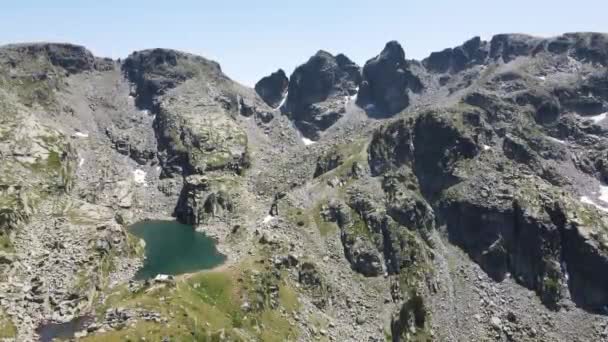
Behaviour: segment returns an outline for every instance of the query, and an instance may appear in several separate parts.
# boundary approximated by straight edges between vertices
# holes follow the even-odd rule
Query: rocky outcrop
[[[390,115],[394,114],[406,108],[410,103],[409,91],[417,93],[423,90],[423,86],[421,80],[410,70],[410,62],[405,60],[405,54],[403,49],[397,41],[392,41],[387,43],[382,52],[377,56],[367,61],[363,69],[363,78],[357,99],[357,103],[363,107],[374,105],[380,111],[385,114]]]
[[[253,93],[232,81],[222,73],[219,64],[201,57],[166,49],[156,49],[136,52],[129,56],[123,63],[123,70],[134,86],[137,106],[150,109],[156,117],[154,125],[159,153],[159,160],[163,170],[163,176],[172,177],[182,174],[201,174],[206,171],[225,170],[240,173],[249,165],[247,146],[247,136],[234,120],[234,116],[239,115],[249,116],[254,114],[263,122],[269,122],[273,117],[266,113],[263,103]],[[179,86],[180,94],[175,93]]]
[[[470,67],[497,62],[507,63],[519,57],[533,57],[539,54],[560,55],[567,55],[584,62],[598,63],[604,65],[608,65],[608,35],[600,33],[568,33],[560,36],[549,38],[542,38],[521,34],[500,34],[493,36],[489,42],[482,40],[478,37],[471,38],[462,45],[452,48],[448,48],[438,52],[434,52],[422,62],[426,69],[435,73],[457,73]]]
[[[493,36],[490,42],[490,48],[489,57],[495,60],[501,59],[503,62],[507,63],[519,56],[526,56],[531,55],[535,52],[537,52],[539,47],[542,42],[541,38],[531,36],[522,34],[499,34],[494,36]]]
[[[608,111],[608,81],[608,75],[604,72],[598,72],[591,75],[580,83],[562,85],[556,88],[553,92],[558,99],[564,109],[570,111],[575,112],[581,115],[588,116],[597,115]]]
[[[212,185],[207,177],[198,175],[193,175],[185,178],[183,189],[174,212],[174,214],[180,222],[196,226],[203,224],[214,218],[222,219],[235,210],[230,194],[225,191],[217,188]]]
[[[133,141],[133,138],[128,134],[116,129],[106,128],[105,132],[113,145],[114,148],[118,153],[129,156],[139,164],[144,165],[156,159],[156,149],[152,146],[146,146],[147,144],[142,141]]]
[[[590,309],[599,310],[608,302],[608,292],[604,291],[608,280],[601,276],[593,276],[591,270],[604,267],[608,256],[602,249],[605,242],[600,236],[592,237],[590,232],[605,229],[603,219],[599,219],[593,223],[580,219],[588,215],[595,216],[589,210],[573,202],[559,202],[546,195],[531,195],[530,190],[522,190],[512,202],[505,197],[476,202],[471,198],[450,201],[444,209],[445,217],[452,241],[460,245],[495,279],[501,281],[509,271],[517,281],[525,286],[536,291],[546,305],[555,309],[567,285],[576,303]]]
[[[353,62],[345,56],[341,54],[334,56],[324,51],[319,51],[304,64],[296,68],[289,79],[288,94],[284,110],[289,114],[296,125],[307,138],[317,140],[321,132],[328,128],[345,114],[345,99],[357,93],[357,88],[361,81],[360,68]]]
[[[514,94],[514,102],[520,106],[531,106],[533,110],[533,115],[536,122],[540,124],[550,124],[556,122],[562,110],[559,100],[548,92],[537,90],[524,90]]]
[[[69,44],[49,43],[42,43],[38,44],[27,44],[9,45],[4,47],[0,54],[8,57],[8,61],[13,67],[17,67],[21,63],[28,59],[33,60],[41,58],[46,58],[51,65],[62,68],[69,74],[73,74],[96,69],[97,65],[102,66],[107,64],[108,60],[97,59],[85,48],[81,46]]]
[[[587,62],[598,63],[605,66],[608,65],[608,34],[600,33],[583,32],[581,33],[568,33],[554,38],[550,38],[545,41],[543,45],[543,49],[551,53],[558,54],[568,54],[579,60]]]
[[[606,238],[607,225],[605,219],[589,208],[582,208],[574,206],[566,209],[566,216],[557,216],[563,225],[561,228],[562,246],[561,252],[565,263],[565,270],[568,275],[567,282],[574,300],[584,307],[600,312],[605,312],[606,305],[608,305],[608,277],[605,272],[597,272],[608,268],[608,244]]]
[[[418,337],[422,338],[427,333],[429,321],[429,314],[425,305],[423,296],[415,291],[411,291],[407,294],[408,298],[401,305],[400,309],[394,313],[391,322],[391,333],[393,342],[407,341]]]
[[[203,73],[212,79],[224,77],[219,64],[201,57],[169,49],[153,49],[149,50],[137,51],[127,57],[122,64],[122,69],[131,82],[135,85],[136,89],[134,92],[139,107],[151,109],[155,104],[155,98],[185,81]]]
[[[434,52],[430,54],[430,56],[422,61],[423,65],[430,71],[440,73],[445,73],[447,72],[456,73],[474,65],[478,65],[484,63],[489,52],[487,42],[481,40],[480,37],[475,37],[465,42],[463,45],[453,48],[448,48],[439,52]]]
[[[406,119],[398,120],[375,132],[369,148],[369,161],[373,173],[377,174],[406,165],[414,170],[423,193],[427,196],[433,197],[441,190],[457,182],[458,178],[452,172],[457,162],[463,158],[472,158],[480,152],[474,137],[475,128],[469,131],[456,124],[455,118],[466,113],[451,111],[429,111],[421,114],[414,119]]]
[[[279,70],[263,78],[255,84],[255,90],[260,97],[271,107],[276,108],[280,105],[287,92],[289,81],[285,73],[281,68]]]
[[[338,167],[344,163],[344,156],[336,150],[333,150],[319,157],[317,160],[315,171],[312,178],[316,178]]]

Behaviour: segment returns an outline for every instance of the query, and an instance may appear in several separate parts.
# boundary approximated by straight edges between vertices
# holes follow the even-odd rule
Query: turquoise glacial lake
[[[204,234],[194,230],[192,226],[173,221],[152,220],[139,222],[130,227],[130,232],[144,240],[146,244],[145,249],[146,258],[143,267],[135,274],[135,279],[146,279],[153,278],[158,274],[176,275],[210,269],[220,265],[225,261],[226,257],[217,251],[215,241]]]

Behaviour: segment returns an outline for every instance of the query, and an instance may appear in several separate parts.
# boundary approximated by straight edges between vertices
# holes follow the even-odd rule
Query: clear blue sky
[[[240,0],[236,1],[154,0],[13,0],[3,2],[0,8],[0,44],[34,41],[52,41],[69,42],[85,45],[97,55],[117,58],[126,56],[134,50],[157,47],[173,48],[199,54],[217,61],[231,78],[251,86],[261,77],[281,67],[290,72],[318,50],[323,49],[335,54],[342,52],[360,64],[377,54],[388,40],[396,39],[402,43],[408,58],[425,58],[430,52],[457,45],[476,34],[487,40],[495,33],[516,32],[546,36],[575,31],[608,31],[608,0],[516,0],[500,1],[482,0],[406,1],[320,0],[288,1]]]

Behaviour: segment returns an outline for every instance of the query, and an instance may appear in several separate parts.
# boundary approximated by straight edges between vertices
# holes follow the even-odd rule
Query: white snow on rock
[[[344,98],[345,104],[346,104],[352,101],[355,101],[357,97],[359,89],[359,87],[357,87],[355,93],[352,95],[348,95],[344,96]]]
[[[596,203],[588,197],[586,196],[581,196],[580,200],[582,203],[589,204],[594,206],[600,210],[606,212],[608,212],[608,208],[602,206]]]
[[[567,143],[566,141],[562,140],[552,137],[548,136],[550,137],[547,137],[547,139],[557,143],[566,145]]]
[[[538,76],[538,79],[542,81],[545,81],[546,79],[546,77],[544,76]]]
[[[146,116],[150,114],[149,110],[145,109],[140,111],[142,114],[142,115]]]
[[[83,158],[81,158],[79,162],[79,167],[82,167],[84,165],[85,159]]]
[[[287,91],[284,97],[278,106],[279,107],[274,108],[276,109],[279,109],[280,108],[284,105],[286,101],[288,96],[288,92]]]
[[[602,202],[602,204],[599,204],[589,197],[587,196],[581,196],[580,201],[583,203],[589,204],[594,206],[600,210],[606,212],[608,212],[608,185],[604,185],[602,183],[599,187],[599,191],[595,192],[594,191],[594,195],[597,195],[598,200]]]
[[[484,144],[483,146],[483,150],[486,151],[491,149],[491,146],[487,145]]]
[[[598,123],[604,120],[608,116],[608,112],[606,112],[598,115],[587,117],[587,118],[591,120],[595,123]]]
[[[302,142],[303,142],[305,146],[307,146],[311,145],[315,143],[315,141],[313,141],[307,138],[303,137],[302,138]]]
[[[263,220],[263,224],[264,222],[265,224],[271,222],[274,218],[275,217],[271,215],[267,215]]]
[[[352,100],[356,100],[359,90],[359,88],[357,85],[355,92],[355,94],[351,95],[350,98]]]
[[[141,184],[145,186],[146,184],[145,180],[146,176],[146,172],[140,169],[138,169],[133,171],[133,179],[135,183]]]
[[[87,138],[90,136],[86,133],[80,132],[75,132],[72,136],[72,137],[77,138]]]
[[[607,204],[608,204],[608,186],[604,185],[600,185],[599,195],[599,199]]]

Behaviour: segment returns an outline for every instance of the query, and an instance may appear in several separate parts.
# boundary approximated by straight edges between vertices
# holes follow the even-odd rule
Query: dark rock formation
[[[579,60],[601,64],[605,66],[608,65],[608,34],[602,33],[594,33],[584,32],[582,33],[567,33],[561,36],[548,39],[544,42],[543,48],[550,53],[558,54],[562,54],[566,53]]]
[[[357,88],[361,82],[360,69],[356,64],[343,55],[334,56],[324,51],[319,51],[304,64],[295,69],[289,80],[288,96],[285,109],[291,116],[296,125],[306,137],[314,140],[318,139],[320,132],[328,128],[345,114],[345,102],[344,97],[356,94]]]
[[[557,121],[558,117],[561,112],[561,106],[559,100],[547,92],[536,90],[525,90],[521,92],[518,92],[515,96],[515,101],[518,105],[523,106],[529,105],[533,107],[534,118],[537,123],[542,124],[549,124]]]
[[[452,72],[458,72],[473,65],[483,64],[488,54],[488,45],[486,41],[481,41],[480,37],[474,37],[466,42],[462,45],[454,48],[448,48],[439,52],[434,52],[430,54],[430,56],[422,61],[423,65],[430,71],[441,73]]]
[[[270,75],[263,78],[255,84],[255,90],[266,103],[273,108],[277,108],[283,99],[287,91],[289,81],[285,73],[282,69],[278,70]]]
[[[222,218],[234,210],[234,205],[229,194],[224,191],[215,189],[211,186],[206,176],[194,175],[185,178],[183,189],[176,207],[173,213],[180,222],[196,226],[207,222],[212,218]]]
[[[138,106],[145,108],[152,108],[154,104],[154,98],[162,94],[168,90],[199,74],[204,73],[211,78],[225,78],[218,63],[206,59],[202,57],[168,49],[152,49],[150,50],[136,51],[127,57],[122,64],[122,68],[129,79],[136,87],[136,98]]]
[[[519,130],[520,137],[507,132],[502,139],[502,158],[515,162],[514,169],[505,169],[505,163],[490,156],[481,163],[482,155],[476,142],[483,134],[483,116],[469,121],[465,127],[456,122],[462,119],[474,117],[475,109],[466,109],[463,113],[453,112],[448,115],[432,111],[420,114],[414,119],[399,120],[376,132],[369,148],[370,165],[375,175],[384,175],[383,188],[387,196],[387,213],[399,224],[408,227],[413,226],[419,232],[431,229],[435,220],[446,225],[450,240],[461,247],[496,281],[502,281],[509,272],[519,283],[537,292],[542,301],[550,308],[558,309],[566,281],[575,302],[591,310],[598,310],[607,303],[606,278],[592,275],[590,264],[597,269],[603,268],[608,256],[601,246],[606,246],[603,238],[593,238],[593,231],[605,231],[603,220],[591,218],[600,214],[589,208],[584,208],[576,201],[561,198],[551,184],[556,184],[547,175],[550,169],[543,164],[546,158],[560,160],[559,154],[546,152],[535,138]],[[489,109],[500,108],[491,98],[477,94],[473,103],[478,103]],[[601,153],[595,167],[600,171],[603,166]],[[519,174],[524,168],[528,177],[536,173],[532,181]],[[474,160],[478,161],[473,169],[469,167]],[[417,182],[424,197],[419,197]],[[433,204],[434,210],[427,204],[428,199]]]
[[[478,36],[467,41],[463,45],[431,53],[429,57],[421,61],[428,71],[439,73],[455,73],[476,65],[488,64],[492,62],[502,62],[507,63],[518,57],[526,56],[533,57],[539,54],[568,55],[580,61],[598,63],[604,65],[608,65],[608,35],[599,33],[569,33],[551,38],[542,38],[521,34],[500,34],[493,36],[490,42],[482,41]]]
[[[423,86],[420,80],[410,69],[409,63],[405,59],[405,52],[397,41],[392,41],[387,43],[382,52],[377,56],[367,61],[363,69],[363,78],[357,99],[357,103],[363,107],[370,105],[376,106],[379,111],[388,115],[394,114],[402,110],[408,106],[410,102],[408,91],[419,92],[422,90]]]
[[[68,73],[73,74],[95,69],[96,59],[91,52],[81,46],[69,44],[47,43],[39,44],[28,44],[10,45],[3,53],[16,54],[11,60],[15,65],[20,63],[25,59],[34,59],[42,57],[46,57],[52,65],[65,69]]]
[[[558,99],[564,109],[570,111],[575,112],[581,115],[596,115],[608,111],[608,73],[597,72],[593,74],[581,83],[577,84],[567,84],[556,88],[553,92]]]
[[[323,155],[318,158],[314,174],[313,173],[313,178],[319,177],[323,174],[328,172],[340,166],[344,162],[343,157],[339,152],[333,150]]]
[[[493,36],[490,42],[490,48],[489,57],[495,60],[502,59],[503,62],[507,63],[519,56],[527,56],[531,55],[535,52],[542,42],[541,38],[520,34],[500,34]]]

